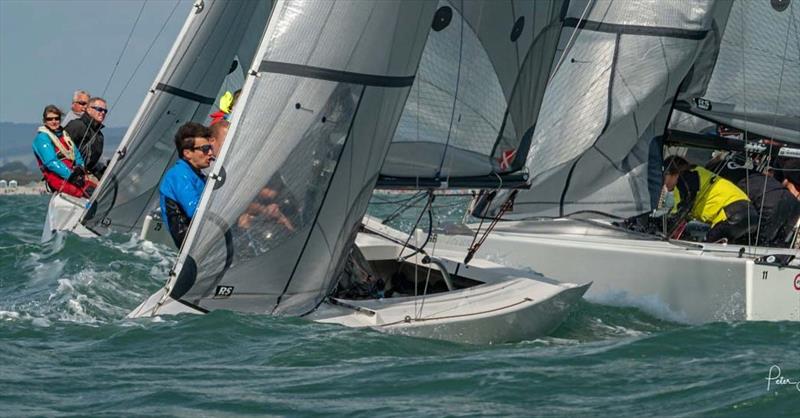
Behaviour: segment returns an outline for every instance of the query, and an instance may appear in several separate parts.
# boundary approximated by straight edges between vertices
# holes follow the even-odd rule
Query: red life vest
[[[87,178],[81,188],[76,185],[69,182],[47,168],[36,155],[37,162],[48,188],[55,193],[61,192],[76,197],[89,197],[96,184]],[[58,137],[51,131],[45,127],[40,127],[38,131],[47,134],[57,151],[56,156],[71,172],[74,166],[74,153],[75,147],[66,131],[62,131],[62,136]]]

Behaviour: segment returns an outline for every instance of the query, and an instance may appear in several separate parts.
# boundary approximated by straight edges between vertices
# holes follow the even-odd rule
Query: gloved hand
[[[93,170],[93,173],[98,179],[102,177],[107,167],[107,164],[102,162],[98,161],[95,166]]]
[[[83,187],[85,183],[85,173],[82,167],[77,166],[73,168],[72,172],[68,178],[67,177],[67,182],[75,185],[78,187]]]

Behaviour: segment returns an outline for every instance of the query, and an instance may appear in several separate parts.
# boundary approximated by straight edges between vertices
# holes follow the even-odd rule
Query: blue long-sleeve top
[[[175,165],[169,169],[162,179],[159,187],[162,218],[169,226],[169,221],[173,214],[167,213],[168,205],[166,199],[169,199],[177,203],[188,218],[193,218],[201,197],[205,184],[205,177],[197,170],[193,169],[189,163],[182,159],[178,159]]]
[[[39,131],[33,142],[33,151],[46,169],[56,174],[63,179],[68,179],[72,171],[58,158],[57,153],[58,151],[47,134]],[[84,166],[84,161],[82,156],[79,151],[77,146],[74,147],[75,161],[75,165],[80,166]],[[61,137],[63,130],[55,131],[56,137]]]

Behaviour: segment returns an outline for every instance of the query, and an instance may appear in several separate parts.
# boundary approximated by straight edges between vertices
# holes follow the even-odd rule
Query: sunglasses
[[[203,154],[207,154],[211,152],[212,152],[213,148],[211,145],[208,144],[197,147],[190,148],[194,151],[200,150]]]
[[[82,106],[85,106],[89,103],[85,101],[74,101],[76,102],[72,102],[78,104]]]
[[[108,111],[108,109],[100,107],[95,106],[91,106],[91,108],[100,113],[107,113]]]
[[[45,121],[60,121],[61,119],[61,117],[60,116],[57,116],[53,117],[47,117],[46,116]]]

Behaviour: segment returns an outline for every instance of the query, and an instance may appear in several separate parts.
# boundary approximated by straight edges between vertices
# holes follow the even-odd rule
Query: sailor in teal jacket
[[[190,122],[183,125],[178,131],[175,138],[176,147],[180,157],[175,164],[163,177],[159,187],[162,218],[166,224],[176,246],[180,247],[188,231],[189,225],[196,212],[205,185],[206,179],[201,170],[210,166],[213,159],[212,147],[209,142],[210,132],[208,128],[196,123]]]

